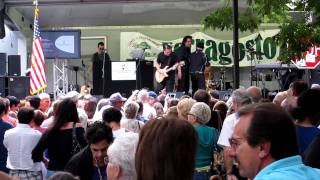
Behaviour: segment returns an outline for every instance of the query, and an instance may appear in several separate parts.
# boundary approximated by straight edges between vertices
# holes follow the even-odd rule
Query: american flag
[[[30,82],[30,94],[35,94],[43,90],[47,87],[46,74],[46,70],[45,66],[43,50],[42,45],[42,41],[40,36],[40,32],[38,22],[39,12],[37,0],[35,0],[35,7],[34,28],[34,33],[32,49],[31,63]]]

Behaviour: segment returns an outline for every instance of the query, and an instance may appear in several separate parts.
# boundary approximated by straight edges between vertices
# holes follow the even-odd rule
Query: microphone
[[[85,67],[85,65],[83,59],[81,61],[83,67]]]

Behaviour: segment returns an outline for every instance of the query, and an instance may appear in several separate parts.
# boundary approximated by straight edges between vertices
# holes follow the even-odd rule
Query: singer
[[[92,94],[96,95],[100,95],[104,94],[103,91],[103,83],[105,79],[106,73],[102,73],[105,72],[106,72],[106,65],[109,60],[110,62],[110,58],[107,52],[106,51],[105,46],[103,42],[99,42],[97,46],[97,52],[93,54],[92,59],[92,67],[93,87]]]

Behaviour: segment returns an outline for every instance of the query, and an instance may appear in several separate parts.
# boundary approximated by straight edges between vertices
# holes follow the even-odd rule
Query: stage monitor
[[[45,59],[80,59],[81,57],[81,45],[80,47],[81,42],[80,39],[81,35],[81,31],[79,30],[55,30],[53,31],[42,31],[41,35],[43,46],[43,50]]]

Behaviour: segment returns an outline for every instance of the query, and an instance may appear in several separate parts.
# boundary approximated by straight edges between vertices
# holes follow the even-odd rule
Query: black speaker
[[[141,61],[137,61],[137,81],[138,89],[146,88],[150,90],[153,90],[153,82],[154,72],[153,61],[139,60]]]
[[[2,76],[0,76],[0,95],[1,97],[5,97],[6,96],[5,91],[6,87],[5,89],[6,85],[5,87],[5,82],[6,78]]]
[[[20,64],[20,55],[9,55],[8,58],[8,75],[11,76],[19,76],[21,75]]]
[[[5,76],[6,74],[6,53],[0,53],[0,76]]]
[[[5,12],[4,8],[1,7],[1,1],[0,4],[0,39],[3,39],[5,37],[5,33],[4,20],[4,10]]]
[[[319,65],[316,69],[310,70],[311,75],[310,79],[310,83],[311,85],[314,84],[320,84],[320,67]]]
[[[29,95],[30,78],[25,76],[19,76],[21,77],[14,76],[10,76],[12,77],[8,77],[8,95],[16,96],[18,99],[22,99]]]

